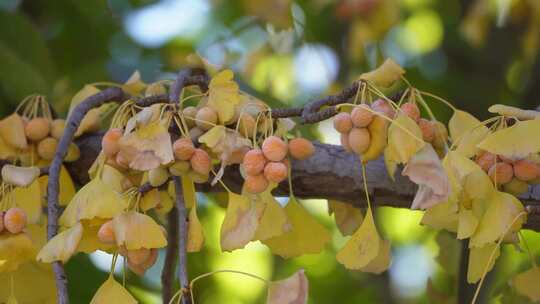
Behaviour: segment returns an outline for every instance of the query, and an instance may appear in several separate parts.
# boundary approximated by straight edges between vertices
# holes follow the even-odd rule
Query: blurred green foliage
[[[315,97],[337,91],[360,74],[374,67],[386,57],[391,57],[407,68],[407,79],[419,88],[444,97],[459,107],[483,118],[489,105],[496,103],[513,104],[532,109],[540,104],[538,46],[540,39],[540,8],[531,1],[512,1],[508,9],[496,5],[506,1],[382,0],[276,0],[272,1],[256,0],[227,1],[223,0],[100,0],[90,1],[0,0],[0,113],[6,115],[26,96],[33,93],[45,94],[60,113],[66,113],[71,98],[84,84],[103,81],[123,82],[137,68],[146,82],[173,77],[173,72],[188,63],[187,56],[195,52],[216,67],[233,67],[243,89],[272,104],[300,105]],[[200,213],[208,242],[202,252],[189,255],[189,272],[192,277],[214,270],[227,268],[248,271],[269,279],[285,277],[304,267],[310,280],[310,303],[425,303],[455,295],[459,242],[450,240],[439,249],[436,232],[419,225],[419,214],[409,211],[384,208],[377,211],[377,220],[386,238],[393,240],[394,265],[389,273],[378,276],[347,271],[335,261],[335,251],[346,241],[336,229],[323,201],[307,201],[303,204],[333,232],[332,244],[322,254],[286,260],[271,255],[268,249],[258,243],[233,253],[220,253],[218,233],[224,210],[208,198],[201,196],[203,203]],[[200,303],[264,303],[264,288],[259,282],[232,274],[219,274],[198,282],[195,293]],[[79,255],[67,263],[72,303],[87,303],[107,274],[87,256]],[[142,279],[127,273],[127,281],[130,291],[145,303],[159,302],[161,256],[157,265]],[[506,291],[508,278],[517,270],[527,266],[526,254],[506,249],[489,290]],[[303,130],[328,142],[336,142],[336,137],[324,124],[319,128],[306,126]],[[540,239],[536,233],[524,233],[533,252],[540,250]],[[434,102],[435,113],[443,120],[448,118],[449,110]],[[427,277],[431,277],[432,286],[426,290]],[[516,296],[510,292],[505,292],[506,299]],[[445,251],[437,259],[438,250]]]

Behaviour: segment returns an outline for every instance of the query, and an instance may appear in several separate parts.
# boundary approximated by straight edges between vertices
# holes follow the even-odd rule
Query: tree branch
[[[162,304],[168,304],[174,293],[173,291],[177,256],[178,250],[178,242],[179,238],[178,223],[178,215],[177,208],[173,207],[168,215],[168,226],[167,243],[165,259],[161,277],[162,285]]]
[[[189,289],[189,282],[187,270],[187,228],[188,230],[187,221],[187,210],[184,201],[182,188],[181,181],[179,177],[173,177],[173,181],[175,186],[176,198],[176,207],[178,215],[178,277],[179,275],[180,288],[185,290],[188,292],[183,293],[182,304],[189,304],[190,300],[189,293],[191,292]]]

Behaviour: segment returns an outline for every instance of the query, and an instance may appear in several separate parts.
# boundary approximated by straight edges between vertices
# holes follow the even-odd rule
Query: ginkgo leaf
[[[536,119],[540,118],[540,112],[533,110],[526,110],[516,107],[506,105],[498,104],[494,104],[489,107],[488,110],[491,113],[498,114],[504,116],[510,117],[514,117],[520,120],[529,120]]]
[[[76,225],[58,234],[48,241],[47,243],[41,250],[37,256],[37,260],[46,263],[51,263],[56,261],[60,261],[66,263],[74,253],[75,253],[83,234],[83,227],[81,223],[77,223]]]
[[[91,300],[90,304],[107,304],[112,303],[133,304],[137,304],[136,300],[122,285],[115,281],[113,276],[111,275],[99,288],[96,293]]]
[[[6,142],[1,135],[0,137],[0,159],[10,160],[14,160],[17,156],[17,152],[14,147],[10,146]]]
[[[10,206],[15,205],[23,209],[26,213],[28,223],[36,223],[40,220],[42,213],[42,199],[39,181],[35,180],[30,186],[26,187],[17,187],[12,191],[8,194],[4,195],[0,205],[5,206]]]
[[[253,239],[261,219],[264,212],[264,204],[258,204],[250,200],[249,197],[229,192],[229,196],[227,210],[221,228],[221,249],[225,251],[233,251],[231,250],[242,248]]]
[[[219,125],[213,127],[200,137],[199,137],[198,141],[201,143],[205,144],[210,148],[214,148],[226,134],[226,128],[223,126]]]
[[[326,244],[330,239],[330,234],[325,227],[318,222],[294,197],[291,197],[285,209],[288,218],[292,226],[291,230],[281,235],[263,241],[271,250],[275,254],[279,255],[286,258],[296,257],[305,254],[312,254],[321,252]]]
[[[533,153],[540,152],[540,136],[531,136],[531,134],[540,134],[540,119],[534,119],[536,120],[523,121],[519,121],[507,128],[499,130],[489,135],[481,142],[477,146],[478,148],[498,155],[502,155],[514,159],[524,158]]]
[[[186,176],[183,176],[181,180],[182,184],[182,188],[183,192],[182,193],[184,200],[186,208],[191,208],[195,206],[196,206],[196,192],[194,183],[192,179]]]
[[[303,304],[307,303],[309,283],[304,273],[304,270],[300,270],[288,278],[283,280],[277,281],[273,281],[268,284],[267,304]]]
[[[451,140],[456,147],[455,151],[467,157],[473,157],[478,151],[477,144],[483,140],[489,133],[489,129],[485,126],[481,124],[481,122],[469,113],[459,110],[455,110],[453,115],[448,123]]]
[[[426,210],[421,220],[421,224],[429,226],[436,229],[444,229],[453,232],[457,232],[458,226],[458,206],[457,201],[453,199],[450,199],[445,202],[440,203]]]
[[[367,265],[359,269],[363,272],[367,272],[370,273],[379,274],[385,271],[390,267],[392,262],[391,249],[391,242],[387,240],[382,240],[381,238],[379,247],[379,251],[376,257],[370,261]]]
[[[387,58],[383,64],[376,69],[367,73],[360,74],[360,79],[366,80],[376,85],[376,86],[389,87],[395,82],[401,78],[405,74],[405,70],[403,68],[390,58]]]
[[[8,272],[0,272],[0,303],[6,303],[8,295],[13,295],[19,303],[31,303],[50,304],[57,303],[56,288],[52,267],[48,264],[39,263],[34,261],[30,261],[20,265],[16,271]]]
[[[117,246],[125,246],[126,250],[131,250],[144,248],[148,249],[155,248],[162,248],[168,244],[161,226],[156,223],[152,218],[147,215],[133,211],[127,211],[119,214],[113,218],[113,229]]]
[[[96,225],[96,226],[87,225],[83,225],[83,233],[80,241],[76,250],[78,252],[88,253],[92,253],[98,250],[108,252],[112,254],[116,248],[116,244],[107,244],[99,240],[98,236],[98,232],[101,226]]]
[[[384,160],[385,166],[389,176],[392,181],[395,181],[395,173],[397,169],[398,164],[396,160],[392,159],[391,153],[392,154],[393,154],[392,150],[389,148],[385,148],[384,151]]]
[[[97,178],[92,180],[84,186],[77,192],[60,217],[59,222],[62,226],[69,227],[73,226],[78,222],[82,220],[91,220],[95,218],[102,219],[108,219],[112,218],[127,208],[128,202],[125,197],[123,197],[112,189],[109,185],[102,182],[100,178]]]
[[[425,143],[422,139],[422,133],[416,122],[409,117],[405,113],[400,113],[394,121],[393,121],[388,129],[388,145],[385,149],[385,158],[388,158],[390,162],[402,163],[403,164],[407,163],[413,155],[414,155],[424,147]]]
[[[144,212],[156,207],[159,203],[160,199],[160,193],[159,189],[155,188],[143,194],[139,203],[139,208]]]
[[[363,215],[361,209],[350,204],[335,200],[328,200],[328,206],[329,214],[334,214],[334,218],[337,226],[342,235],[346,236],[351,235],[359,228],[363,221]]]
[[[14,148],[23,150],[27,148],[28,144],[26,139],[24,123],[20,115],[14,113],[9,116],[1,120],[0,121],[0,135],[5,143]]]
[[[234,117],[235,111],[235,106],[240,102],[239,88],[237,83],[233,79],[234,75],[232,71],[227,69],[220,72],[212,77],[209,86],[209,92],[208,105],[215,110],[218,114],[219,121],[223,124],[227,124]]]
[[[69,110],[68,112],[67,119],[69,119],[72,113],[76,106],[77,106],[87,98],[100,92],[100,90],[96,87],[92,85],[88,84],[87,84],[79,91],[72,97]]]
[[[188,229],[187,242],[187,252],[196,252],[200,251],[204,243],[205,238],[203,228],[201,224],[197,215],[197,205],[195,202],[189,213]]]
[[[359,229],[355,232],[342,249],[339,250],[336,256],[338,262],[344,265],[348,269],[358,270],[366,266],[376,258],[379,253],[381,240],[374,222],[372,211],[368,208],[363,222]]]
[[[30,237],[25,233],[12,234],[4,233],[0,235],[0,262],[0,273],[4,271],[13,271],[17,269],[19,265],[35,258],[36,250]]]
[[[489,203],[486,211],[480,219],[476,232],[471,237],[469,247],[482,247],[487,244],[495,242],[502,238],[509,231],[511,227],[518,227],[515,231],[519,229],[524,220],[522,213],[524,209],[520,201],[512,195],[504,192],[494,191],[491,196],[487,199]]]
[[[132,183],[128,180],[130,179],[117,169],[109,165],[105,164],[102,168],[100,177],[102,182],[110,186],[115,192],[122,193],[126,189],[126,185],[130,185]]]
[[[286,211],[279,203],[271,193],[270,186],[267,190],[255,197],[262,202],[265,206],[264,212],[261,219],[258,227],[255,233],[254,240],[264,240],[281,235],[286,232],[290,231],[292,228],[287,217]]]
[[[475,232],[479,222],[471,210],[461,210],[458,215],[458,222],[457,239],[465,239],[470,237]]]
[[[21,167],[7,164],[2,167],[1,174],[3,182],[17,187],[26,187],[35,181],[40,174],[40,169],[34,166],[32,167]]]
[[[495,244],[487,244],[482,247],[478,247],[470,248],[470,249],[467,278],[468,283],[473,284],[479,281],[483,275],[491,270],[500,254],[500,248]],[[493,254],[493,256],[490,262],[490,258]]]
[[[433,206],[436,204],[447,200],[450,192],[450,186],[448,177],[437,154],[431,145],[427,144],[422,149],[412,156],[402,172],[402,175],[409,177],[411,181],[420,186],[412,202],[411,209],[425,209]]]
[[[141,80],[141,76],[139,71],[137,69],[129,78],[125,83],[125,84],[121,86],[124,91],[133,96],[135,96],[140,95],[142,91],[146,88],[147,85]]]
[[[456,275],[457,271],[460,268],[458,267],[460,260],[460,254],[462,243],[454,237],[456,236],[451,233],[443,230],[440,230],[437,235],[436,240],[439,249],[437,254],[436,260],[441,267],[451,275]]]
[[[540,301],[540,288],[538,288],[538,283],[540,279],[540,268],[534,265],[532,268],[525,271],[516,275],[511,281],[513,286],[518,293],[529,298],[531,301],[536,302]]]

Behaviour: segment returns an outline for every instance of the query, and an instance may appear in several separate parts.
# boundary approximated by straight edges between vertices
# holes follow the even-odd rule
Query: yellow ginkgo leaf
[[[125,84],[121,86],[124,91],[133,96],[135,96],[140,95],[142,91],[146,88],[147,85],[141,80],[141,76],[139,71],[137,69],[129,78],[125,83]]]
[[[227,69],[220,72],[211,79],[209,86],[209,91],[208,106],[212,107],[218,114],[219,120],[222,124],[227,124],[234,117],[235,111],[235,107],[240,101],[239,88],[237,83],[233,79],[234,75],[232,71]]]
[[[272,187],[268,187],[268,189],[255,197],[263,202],[262,203],[266,205],[259,225],[255,233],[254,240],[264,240],[281,235],[286,232],[290,231],[292,227],[291,227],[285,210],[274,197],[271,192]]]
[[[130,179],[117,169],[109,165],[105,164],[102,169],[100,179],[101,177],[102,182],[110,186],[115,192],[121,193],[125,191],[131,184]]]
[[[436,229],[444,229],[453,232],[457,232],[458,226],[458,209],[457,200],[450,199],[445,202],[440,203],[432,207],[427,209],[422,218],[421,224],[429,226]]]
[[[361,209],[350,204],[335,200],[328,200],[328,206],[329,214],[334,214],[334,218],[337,226],[342,235],[346,236],[351,235],[359,228],[363,221],[363,217]]]
[[[291,230],[281,235],[263,241],[271,250],[275,254],[279,255],[285,258],[290,258],[299,256],[305,254],[313,254],[321,252],[324,248],[326,244],[330,239],[330,234],[326,228],[322,225],[293,197],[291,197],[285,209],[288,218],[292,226]]]
[[[395,173],[397,169],[398,164],[396,160],[394,159],[392,154],[394,153],[393,150],[389,148],[385,148],[384,151],[384,161],[387,172],[392,181],[395,181]]]
[[[96,87],[92,85],[88,84],[87,84],[79,91],[72,97],[69,110],[68,113],[67,119],[69,119],[75,107],[77,106],[87,98],[100,92],[100,90]]]
[[[484,274],[484,272],[489,272],[493,267],[497,258],[499,257],[500,253],[500,248],[495,244],[488,244],[482,247],[478,247],[470,248],[470,249],[467,278],[468,283],[473,284],[479,281]],[[493,259],[489,260],[493,253]]]
[[[307,303],[308,295],[309,283],[304,273],[304,270],[300,270],[288,278],[283,280],[270,282],[268,286],[267,304],[303,304]]]
[[[88,111],[81,122],[75,134],[75,137],[78,137],[85,133],[98,132],[101,126],[101,121],[102,109],[107,107],[103,105],[103,108],[94,108]]]
[[[409,161],[409,159],[424,147],[425,143],[422,139],[422,133],[416,122],[403,113],[399,113],[397,117],[391,124],[388,130],[388,146],[384,149],[389,151],[385,153],[385,157],[388,157],[390,162],[393,162],[405,164]]]
[[[88,253],[92,253],[98,250],[108,252],[112,254],[116,247],[115,245],[102,242],[98,239],[98,232],[101,226],[99,225],[83,225],[83,233],[80,241],[76,250],[78,252]]]
[[[338,262],[342,264],[349,269],[358,270],[366,266],[376,258],[379,253],[381,240],[374,222],[372,212],[370,208],[368,208],[363,222],[359,229],[355,232],[342,249],[339,250],[336,256]]]
[[[155,188],[143,194],[139,203],[139,208],[144,212],[156,207],[159,203],[160,199],[160,193],[159,189]]]
[[[35,258],[36,250],[29,235],[25,233],[14,234],[8,234],[4,233],[0,235],[0,272],[7,271],[13,271],[17,269],[19,265]]]
[[[499,130],[491,134],[476,146],[481,149],[498,155],[502,155],[514,159],[524,158],[533,153],[540,152],[540,137],[536,136],[531,136],[531,134],[540,134],[540,119],[534,119],[536,120],[523,121],[519,121],[507,128]]]
[[[17,156],[17,152],[14,147],[11,146],[7,144],[7,142],[2,138],[4,137],[0,136],[0,159],[10,160],[14,160]]]
[[[51,263],[56,261],[60,261],[66,263],[70,258],[76,251],[83,234],[83,227],[81,223],[77,223],[76,225],[58,234],[48,241],[46,245],[40,251],[37,256],[37,260],[41,262],[47,263]]]
[[[110,186],[102,182],[100,178],[97,178],[92,180],[80,189],[75,195],[64,211],[59,220],[59,222],[62,226],[69,227],[73,226],[78,222],[82,220],[91,220],[96,218],[100,220],[112,218],[127,208],[128,204],[128,201],[118,193],[113,190]]]
[[[204,243],[205,238],[203,228],[199,220],[197,213],[197,207],[196,202],[191,209],[189,213],[187,245],[187,252],[196,252],[200,251]]]
[[[0,121],[0,135],[5,143],[13,148],[24,150],[28,147],[28,145],[25,134],[25,129],[23,119],[16,113],[14,113],[9,116],[1,120]]]
[[[17,187],[12,191],[4,195],[0,205],[5,206],[17,206],[23,209],[26,213],[28,223],[36,223],[40,220],[42,213],[42,199],[39,181],[35,180],[30,186],[26,187]]]
[[[536,302],[540,301],[540,288],[538,288],[538,283],[540,279],[540,268],[534,265],[532,268],[516,275],[511,281],[513,286],[518,293],[529,298],[531,301]]]
[[[540,119],[540,112],[535,110],[526,110],[516,107],[506,105],[498,104],[494,104],[489,107],[488,110],[491,113],[509,117],[514,117],[520,120],[525,120]]]
[[[161,226],[156,223],[152,218],[144,214],[133,211],[127,211],[119,214],[113,218],[113,228],[117,246],[125,246],[127,250],[131,250],[145,248],[149,249],[154,248],[162,248],[168,244]]]
[[[504,192],[494,191],[491,196],[487,199],[488,205],[487,209],[480,219],[476,232],[471,237],[469,247],[482,247],[490,243],[496,242],[505,235],[507,231],[518,231],[524,221],[524,213],[520,215],[524,209],[520,201],[512,195]],[[513,230],[509,230],[512,226]]]
[[[195,206],[196,204],[196,191],[194,183],[192,179],[186,176],[183,176],[181,180],[182,184],[182,188],[184,201],[186,208],[191,208]]]
[[[475,232],[478,225],[478,220],[475,216],[471,210],[465,210],[460,211],[458,215],[458,222],[457,239],[465,239],[470,237]]]
[[[156,213],[160,215],[164,215],[166,214],[173,208],[174,204],[173,200],[166,190],[162,190],[164,191],[159,191],[159,201],[156,207],[155,208]]]
[[[199,142],[204,144],[210,148],[214,148],[221,140],[226,134],[226,128],[223,126],[219,125],[213,127],[204,134],[198,139]]]
[[[107,304],[112,303],[133,304],[137,304],[136,300],[122,285],[115,281],[114,277],[111,275],[100,287],[95,294],[91,300],[90,304]]]
[[[21,303],[33,303],[52,304],[57,303],[56,289],[53,271],[50,265],[33,261],[22,264],[15,272],[0,272],[0,303],[6,303],[7,299],[10,295],[13,287],[13,296]]]
[[[480,121],[470,114],[460,110],[456,110],[450,120],[448,125],[450,134],[453,144],[456,148],[455,151],[460,154],[466,157],[473,157],[478,151],[477,144],[483,140],[489,133],[489,130],[486,126],[482,125]]]
[[[391,58],[387,58],[383,64],[376,69],[367,73],[360,74],[360,79],[366,80],[376,85],[376,86],[389,87],[395,82],[401,78],[405,74],[405,70]]]
[[[364,267],[360,268],[361,271],[370,273],[379,274],[385,271],[390,267],[392,262],[391,249],[391,242],[387,240],[382,240],[381,238],[379,247],[379,251],[376,257],[369,263]]]
[[[255,201],[250,200],[249,196],[239,195],[229,191],[229,196],[227,210],[221,228],[221,249],[224,251],[233,251],[231,250],[242,248],[252,240],[259,225],[264,209],[264,204],[259,204]]]

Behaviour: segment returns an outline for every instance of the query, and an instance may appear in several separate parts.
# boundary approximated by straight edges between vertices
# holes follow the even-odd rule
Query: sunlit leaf
[[[482,247],[478,247],[470,248],[470,249],[467,278],[468,283],[472,284],[478,282],[485,272],[489,272],[493,267],[496,260],[500,255],[500,251],[499,247],[495,244],[488,244]],[[490,262],[490,258],[493,254],[493,257]]]
[[[478,220],[475,216],[471,210],[462,210],[459,212],[458,219],[459,223],[458,224],[457,238],[460,239],[465,239],[470,237],[470,236],[474,234],[478,225]]]
[[[221,248],[225,251],[233,251],[231,250],[242,248],[253,239],[260,222],[265,206],[250,200],[249,197],[229,192],[229,196],[227,210],[221,228]]]
[[[271,193],[271,186],[267,190],[257,196],[257,199],[262,201],[262,203],[266,205],[258,227],[255,233],[254,239],[259,240],[264,240],[281,235],[286,232],[290,231],[292,228],[290,224],[285,210],[279,203]]]
[[[113,303],[132,304],[136,304],[137,302],[135,298],[120,284],[114,280],[112,274],[100,287],[92,299],[90,303],[93,304],[104,304]]]
[[[228,123],[233,118],[235,111],[235,106],[240,102],[239,87],[233,79],[234,75],[232,71],[227,69],[220,72],[211,79],[209,86],[209,91],[208,106],[212,107],[218,113],[219,121],[224,124]]]
[[[425,144],[422,138],[422,133],[416,122],[403,113],[400,113],[390,126],[388,130],[388,145],[385,149],[385,157],[390,162],[400,163],[404,164],[408,162],[410,158],[423,148]]]
[[[534,120],[516,122],[515,124],[507,128],[499,130],[489,135],[481,142],[476,146],[479,148],[498,155],[502,155],[511,158],[524,158],[533,153],[540,152],[540,136],[531,136],[531,134],[540,134],[540,122],[539,118]]]
[[[27,303],[37,303],[50,304],[57,303],[56,289],[53,271],[51,265],[31,261],[20,265],[17,271],[9,272],[0,272],[0,302],[4,304],[11,293],[12,281],[13,283],[13,289],[15,298],[22,304]]]
[[[188,229],[188,233],[187,252],[196,252],[200,251],[204,243],[205,238],[203,228],[199,220],[197,213],[197,205],[195,201],[189,213]]]
[[[389,87],[398,80],[405,74],[405,70],[403,68],[390,58],[387,58],[383,64],[376,69],[367,73],[360,74],[360,79],[366,80],[373,83],[377,86],[385,87]]]
[[[390,267],[392,262],[391,249],[391,242],[387,240],[382,240],[381,238],[380,242],[379,249],[377,256],[373,259],[365,266],[359,269],[363,272],[366,272],[370,273],[379,274],[385,271]]]
[[[41,250],[37,256],[37,260],[42,262],[49,263],[59,261],[66,263],[74,253],[75,253],[83,234],[83,227],[81,223],[77,223],[76,225],[58,234],[48,241],[48,242]]]
[[[129,250],[144,248],[150,249],[153,248],[161,248],[167,246],[167,241],[165,237],[164,231],[161,226],[156,223],[152,218],[147,215],[133,211],[127,211],[118,215],[113,218],[113,228],[117,246],[124,246]]]
[[[512,284],[516,291],[520,294],[526,296],[531,300],[535,302],[540,301],[540,288],[538,288],[538,283],[540,279],[540,267],[533,266],[532,268],[516,275],[512,280]]]
[[[455,151],[467,157],[472,157],[478,152],[477,144],[483,140],[489,133],[489,130],[486,126],[482,125],[480,121],[470,114],[460,110],[456,110],[448,123],[451,140],[456,147]]]
[[[307,303],[308,296],[308,292],[309,284],[303,270],[299,270],[289,278],[283,280],[270,282],[268,286],[267,304],[303,304]]]

